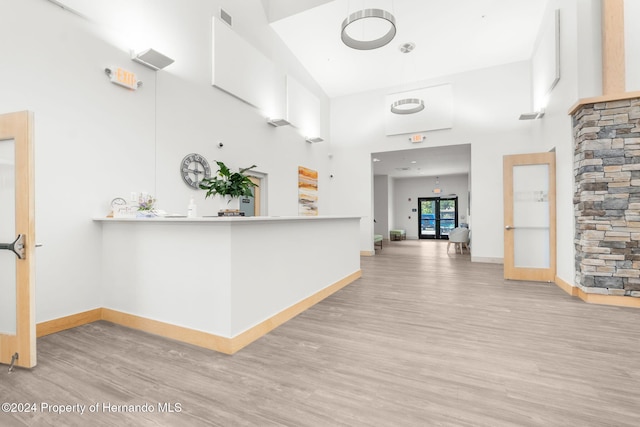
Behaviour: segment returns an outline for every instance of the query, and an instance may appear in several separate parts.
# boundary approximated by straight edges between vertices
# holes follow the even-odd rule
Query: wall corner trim
[[[556,275],[554,281],[557,286],[564,291],[569,295],[574,297],[578,296],[578,292],[579,288],[567,282],[560,278]]]

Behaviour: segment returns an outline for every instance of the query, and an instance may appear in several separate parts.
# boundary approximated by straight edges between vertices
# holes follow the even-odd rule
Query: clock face
[[[114,198],[111,202],[111,207],[114,208],[117,206],[123,206],[127,205],[127,203],[125,199],[118,197],[116,198]]]
[[[181,163],[180,168],[182,178],[186,184],[193,188],[198,189],[201,181],[205,178],[209,178],[211,175],[211,170],[208,162],[203,156],[195,153],[188,154],[190,155],[185,156]]]

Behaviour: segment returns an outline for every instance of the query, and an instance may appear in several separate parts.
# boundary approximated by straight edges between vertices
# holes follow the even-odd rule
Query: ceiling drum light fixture
[[[393,102],[390,108],[391,112],[395,114],[403,115],[414,114],[419,112],[425,109],[424,100],[417,98],[405,98]],[[415,48],[416,44],[412,42],[408,42],[402,44],[399,48],[400,52],[404,54],[411,53]]]
[[[396,36],[396,25],[395,18],[390,12],[380,9],[365,9],[351,13],[342,23],[341,38],[344,44],[354,49],[361,50],[373,50],[384,46],[390,42]],[[368,40],[357,39],[349,35],[349,26],[352,30],[354,22],[360,21],[363,25],[363,20],[374,21],[385,21],[389,28],[381,37]],[[375,25],[377,28],[379,25]]]
[[[424,101],[422,99],[414,98],[404,98],[396,101],[392,103],[391,108],[391,112],[395,114],[412,114],[417,113],[425,109]]]

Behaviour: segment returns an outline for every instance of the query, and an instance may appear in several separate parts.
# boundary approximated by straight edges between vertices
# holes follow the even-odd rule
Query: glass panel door
[[[436,226],[435,222],[436,214],[436,199],[419,199],[419,210],[421,214],[420,216],[419,237],[422,238],[435,238],[436,234]]]
[[[527,165],[513,166],[513,222],[514,244],[514,267],[537,268],[548,268],[550,264],[549,259],[549,204],[548,195],[549,187],[548,173],[549,167],[545,164],[540,165]]]
[[[439,199],[439,213],[440,225],[439,229],[441,238],[448,238],[449,232],[457,226],[457,198],[455,199]]]
[[[0,364],[30,368],[36,365],[35,297],[35,204],[33,138],[33,114],[27,111],[0,115],[0,356]]]
[[[553,281],[555,277],[556,248],[555,237],[555,152],[504,156],[504,275],[505,279],[540,281]]]
[[[0,243],[10,243],[14,241],[17,235],[15,225],[15,140],[0,140]],[[14,335],[16,331],[16,255],[8,250],[0,250],[0,333]]]
[[[449,232],[458,225],[457,197],[451,198],[419,198],[418,201],[420,214],[419,221],[419,238],[424,239],[448,239]]]

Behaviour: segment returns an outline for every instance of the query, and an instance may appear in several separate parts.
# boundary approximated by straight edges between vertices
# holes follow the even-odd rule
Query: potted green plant
[[[234,201],[239,204],[239,197],[253,197],[253,188],[258,186],[244,173],[256,167],[256,165],[240,169],[236,172],[232,172],[222,161],[216,161],[219,169],[212,177],[203,179],[199,185],[200,189],[206,190],[205,198],[216,195],[219,195],[226,199],[226,203],[231,209],[225,210],[231,212],[238,212],[238,205],[231,208],[230,203]]]

